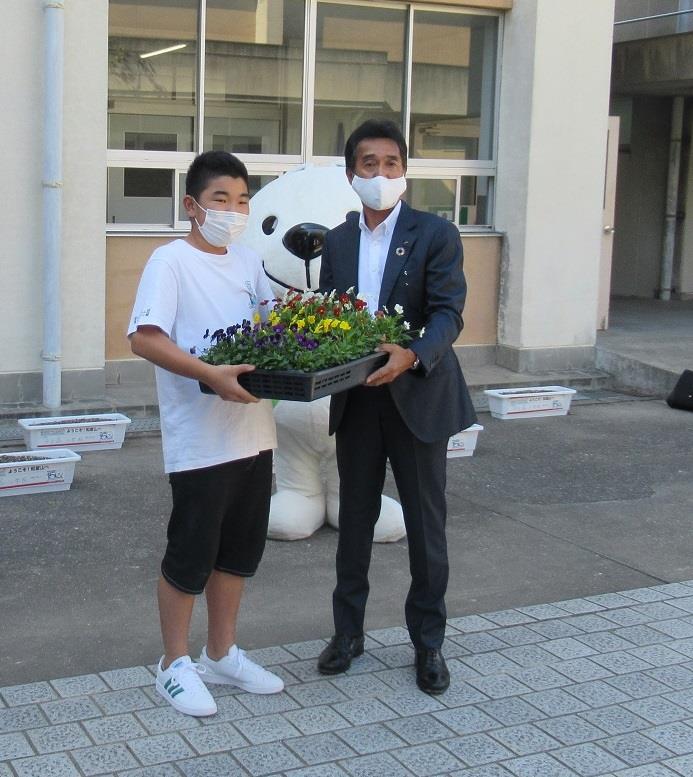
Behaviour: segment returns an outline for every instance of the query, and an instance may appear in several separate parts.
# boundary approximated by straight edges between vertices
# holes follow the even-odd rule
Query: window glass
[[[107,223],[112,224],[152,224],[171,225],[173,213],[174,182],[173,171],[169,169],[131,168],[109,168],[107,180]]]
[[[205,105],[204,148],[247,154],[301,154],[305,0],[207,0],[205,72]]]
[[[491,159],[493,155],[493,135],[498,19],[492,16],[423,11],[417,11],[414,15],[409,153],[411,158],[462,159]]]
[[[358,125],[367,119],[390,119],[402,127],[402,97],[404,82],[404,64],[406,11],[365,5],[339,5],[325,2],[319,4],[317,10],[317,38],[313,153],[317,155],[339,156],[343,153],[345,140]]]
[[[114,149],[191,151],[194,144],[194,128],[196,65],[197,0],[109,0],[108,97],[108,146]]]
[[[491,202],[491,190],[493,179],[488,176],[463,176],[461,180],[460,199],[460,206],[457,223],[462,226],[490,226]]]
[[[457,179],[430,179],[408,178],[405,199],[414,208],[438,215],[448,220],[455,221],[455,202]]]

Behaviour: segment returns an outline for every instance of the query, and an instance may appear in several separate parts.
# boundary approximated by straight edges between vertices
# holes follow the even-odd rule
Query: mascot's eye
[[[268,216],[263,220],[262,225],[262,230],[265,235],[271,235],[275,231],[278,221],[277,216]]]

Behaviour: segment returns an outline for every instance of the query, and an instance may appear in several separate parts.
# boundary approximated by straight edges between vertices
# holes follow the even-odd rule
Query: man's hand
[[[366,380],[366,385],[373,386],[377,386],[384,385],[393,381],[400,375],[412,367],[417,359],[416,355],[411,349],[388,343],[383,343],[377,350],[389,354],[388,361],[379,369],[371,374]]]
[[[260,400],[251,394],[238,383],[238,375],[247,372],[253,371],[255,366],[248,364],[243,364],[239,365],[219,365],[211,366],[208,377],[206,377],[204,382],[211,387],[220,398],[227,401],[233,401],[245,404],[260,402]]]

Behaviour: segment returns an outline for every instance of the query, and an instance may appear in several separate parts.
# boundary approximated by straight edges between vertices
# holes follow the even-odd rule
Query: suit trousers
[[[446,616],[444,599],[449,571],[445,531],[446,515],[445,491],[447,439],[426,444],[415,437],[402,419],[387,386],[379,387],[358,387],[350,391],[342,420],[336,432],[337,459],[340,478],[339,536],[336,560],[337,583],[333,596],[333,610],[336,632],[351,636],[362,635],[369,587],[368,576],[375,523],[379,515],[387,461],[389,459],[401,501],[407,533],[411,583],[405,605],[406,622],[412,642],[416,648],[440,648],[444,639]]]

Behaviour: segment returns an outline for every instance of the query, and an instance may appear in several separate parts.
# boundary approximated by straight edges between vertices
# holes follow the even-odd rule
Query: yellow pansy
[[[346,331],[351,329],[351,328],[350,324],[346,321],[341,321],[339,325],[339,328]]]

